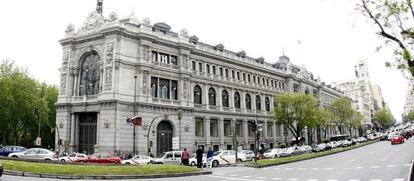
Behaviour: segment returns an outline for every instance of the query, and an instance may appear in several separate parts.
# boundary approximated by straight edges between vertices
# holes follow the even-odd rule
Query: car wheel
[[[59,160],[62,162],[67,162],[63,159]]]
[[[239,162],[243,162],[243,160],[239,158],[238,161]]]
[[[276,153],[273,158],[277,158],[278,156]]]
[[[52,160],[48,158],[46,159],[45,160],[45,161],[50,162]]]
[[[84,163],[83,159],[82,161],[81,159],[80,163]]]
[[[129,162],[124,163],[127,165],[131,165],[131,163]]]
[[[10,157],[12,158],[18,158],[18,156],[14,155],[12,156]]]
[[[192,163],[189,165],[194,166],[196,165],[195,162],[190,162]]]
[[[218,167],[219,166],[219,162],[216,160],[215,159],[212,163],[213,168],[214,167]]]

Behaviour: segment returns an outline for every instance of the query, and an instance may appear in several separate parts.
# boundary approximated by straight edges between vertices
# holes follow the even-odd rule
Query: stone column
[[[274,121],[270,121],[270,122],[272,125],[272,130],[271,131],[273,132],[273,136],[274,146],[276,146],[276,141],[277,143],[276,138],[277,138],[276,129],[276,125]]]
[[[224,120],[223,118],[219,118],[218,122],[218,126],[219,130],[218,129],[220,144],[221,146],[224,145]]]
[[[286,86],[285,84],[286,88],[285,86],[287,92],[293,92],[293,82],[292,77],[288,77],[287,79]]]
[[[262,133],[263,137],[264,138],[268,138],[267,131],[268,131],[267,128],[268,121],[267,120],[263,120],[263,135]]]
[[[222,93],[223,89],[222,87],[218,87],[218,91],[216,93],[217,98],[217,102],[218,110],[221,111],[222,111],[223,108],[222,103]]]
[[[207,147],[211,142],[210,127],[210,117],[206,117],[204,123],[205,136],[206,142]]]
[[[252,93],[254,94],[250,94],[251,98],[251,107],[253,111],[256,111],[256,94]]]
[[[243,91],[238,93],[240,93],[240,100],[241,98],[240,102],[241,106],[240,104],[241,110],[241,112],[246,112],[246,105],[245,96],[246,92]]]
[[[242,123],[242,129],[243,133],[244,143],[246,145],[248,144],[249,137],[248,130],[248,120],[246,119],[244,119]],[[246,148],[248,147],[244,147]]]
[[[203,102],[204,106],[205,104],[205,109],[207,109],[208,111],[209,107],[209,97],[208,93],[209,85],[205,84],[202,89],[203,89],[203,94],[202,99],[204,99]]]
[[[70,117],[71,117],[70,124],[70,141],[71,151],[75,151],[74,148],[75,150],[74,145],[75,147],[75,141],[76,137],[75,139],[76,131],[75,133],[76,123],[76,117],[74,113],[72,113]]]
[[[230,88],[228,92],[229,94],[229,99],[228,97],[229,101],[229,106],[230,110],[234,112],[235,110],[234,102],[235,102],[234,98],[235,90],[232,88]]]

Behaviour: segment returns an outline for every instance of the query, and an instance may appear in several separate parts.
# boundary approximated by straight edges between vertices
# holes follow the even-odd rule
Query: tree
[[[345,126],[349,125],[349,123],[353,116],[354,112],[353,107],[352,109],[351,103],[348,99],[344,98],[338,98],[333,101],[330,107],[333,124],[334,123],[338,126],[340,134],[343,134]]]
[[[395,63],[386,62],[386,66],[391,66],[404,71],[407,70],[413,77],[414,73],[414,62],[413,55],[414,51],[413,46],[414,30],[413,26],[414,18],[414,12],[412,4],[412,0],[360,0],[362,4],[358,4],[357,8],[373,22],[379,29],[378,35],[385,40],[385,46],[389,45],[394,49]],[[381,49],[380,45],[377,50]]]
[[[412,121],[414,121],[414,111],[410,111],[408,114],[403,116],[403,122],[406,123]]]
[[[286,126],[290,131],[295,138],[296,142],[299,142],[299,139],[302,135],[303,130],[306,126],[317,125],[316,120],[317,122],[320,115],[317,100],[312,96],[302,93],[285,93],[275,96],[275,101],[274,106],[275,104],[274,119],[277,124],[282,124]]]
[[[387,128],[392,125],[392,115],[385,109],[381,109],[383,110],[378,111],[374,116],[375,119],[378,124],[381,125],[382,128]]]
[[[352,130],[358,131],[356,130],[362,125],[361,122],[362,122],[364,118],[362,114],[360,112],[353,110],[353,113],[351,118],[348,123],[348,130],[350,134],[350,137],[352,137]]]
[[[21,68],[14,65],[13,61],[7,60],[3,60],[0,65],[0,141],[2,145],[14,144],[29,147],[33,146],[33,142],[38,135],[39,125],[41,129],[40,136],[43,138],[42,145],[52,147],[54,143],[54,133],[50,130],[55,127],[55,108],[54,104],[57,99],[57,87],[46,85],[45,83],[41,84],[30,77],[26,69]],[[35,107],[39,110],[38,115],[35,115]]]

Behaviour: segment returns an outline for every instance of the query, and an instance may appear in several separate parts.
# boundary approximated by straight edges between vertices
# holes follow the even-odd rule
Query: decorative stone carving
[[[108,43],[106,46],[106,51],[105,68],[105,76],[104,81],[105,79],[105,90],[110,90],[112,87],[112,79],[113,61],[113,57],[114,43]]]
[[[66,34],[74,32],[75,27],[73,27],[75,26],[71,23],[67,25],[65,31],[65,33],[68,33]]]
[[[143,21],[143,25],[149,27],[151,26],[151,22],[149,18],[144,18]]]
[[[140,56],[141,56],[143,60],[150,60],[151,58],[151,54],[149,48],[146,46],[141,46],[140,49]]]
[[[90,12],[87,18],[83,24],[83,25],[80,31],[83,32],[89,33],[94,32],[103,25],[105,21],[103,16],[96,11]]]
[[[60,89],[60,95],[65,95],[66,89],[66,73],[62,73],[64,74],[61,74]]]
[[[107,22],[112,23],[118,21],[119,17],[118,19],[118,14],[115,12],[111,12],[109,15],[109,19],[107,19]]]
[[[148,88],[147,84],[148,85],[147,81],[148,81],[149,72],[148,71],[144,71],[143,80],[143,94],[146,95],[147,93],[147,86]]]
[[[188,37],[188,30],[186,29],[181,29],[180,31],[180,35],[183,37]]]
[[[185,77],[183,85],[183,89],[184,99],[187,99],[187,83],[188,79],[186,78]]]

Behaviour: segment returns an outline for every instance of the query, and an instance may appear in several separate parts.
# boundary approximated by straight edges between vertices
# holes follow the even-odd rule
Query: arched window
[[[229,107],[229,99],[228,92],[225,90],[223,90],[222,93],[222,106],[225,107]]]
[[[269,112],[270,110],[270,100],[267,96],[265,99],[265,110]]]
[[[200,86],[196,85],[194,88],[194,92],[193,90],[194,96],[194,103],[197,104],[202,104],[202,92]]]
[[[246,109],[251,110],[251,98],[249,94],[246,94],[245,98],[246,108]]]
[[[214,88],[210,88],[208,92],[209,101],[209,105],[215,106],[216,104],[216,94]]]
[[[259,110],[260,112],[261,108],[261,100],[259,95],[257,95],[256,98],[256,110]]]
[[[240,94],[237,92],[235,92],[234,97],[234,104],[235,108],[240,108]]]
[[[100,85],[100,72],[99,63],[100,59],[99,55],[95,52],[92,52],[83,59],[81,66],[80,79],[79,94],[80,96],[87,95],[94,95],[99,93]]]

